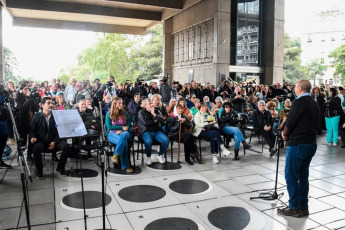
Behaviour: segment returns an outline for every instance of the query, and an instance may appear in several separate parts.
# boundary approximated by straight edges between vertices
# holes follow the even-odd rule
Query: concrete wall
[[[2,24],[2,6],[0,6],[0,84],[4,82],[4,65],[3,48],[3,34],[2,27],[3,29]]]

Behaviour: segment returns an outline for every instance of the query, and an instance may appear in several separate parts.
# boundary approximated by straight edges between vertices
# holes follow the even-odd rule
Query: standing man
[[[287,141],[285,176],[289,198],[289,206],[277,210],[278,214],[286,216],[301,217],[309,216],[308,203],[309,183],[308,179],[309,173],[309,166],[313,156],[314,156],[317,148],[316,135],[318,128],[320,109],[317,103],[313,99],[310,94],[311,84],[308,80],[299,80],[296,85],[295,90],[297,97],[292,104],[289,115],[286,120],[284,130],[282,134],[282,138]]]
[[[76,82],[75,78],[71,77],[73,78],[70,78],[70,85],[66,87],[66,89],[64,91],[64,98],[66,102],[72,106],[76,96],[77,92],[76,87],[75,89],[76,83]]]

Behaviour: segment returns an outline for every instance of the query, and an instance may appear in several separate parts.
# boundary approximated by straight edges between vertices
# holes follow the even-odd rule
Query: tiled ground
[[[276,165],[276,157],[269,158],[267,148],[262,155],[250,151],[237,162],[232,161],[230,157],[222,158],[220,164],[214,165],[211,160],[209,143],[203,142],[203,164],[191,166],[182,163],[182,168],[175,171],[157,171],[141,166],[143,171],[139,174],[134,176],[128,176],[108,175],[106,191],[113,201],[106,207],[107,215],[106,223],[108,228],[119,229],[142,229],[155,220],[168,217],[180,217],[190,219],[197,223],[199,229],[217,229],[208,219],[208,215],[212,210],[222,207],[233,206],[245,208],[249,212],[251,220],[245,229],[297,229],[345,229],[345,149],[328,147],[322,144],[325,139],[324,135],[318,138],[318,150],[312,161],[310,169],[310,216],[306,218],[290,218],[277,215],[276,208],[284,205],[288,200],[284,177],[285,149],[281,151],[278,179],[278,192],[285,192],[280,201],[268,201],[257,199],[252,200],[249,198],[258,196],[260,192],[268,192],[274,188]],[[84,229],[83,212],[64,209],[61,205],[61,199],[67,194],[82,190],[80,180],[67,180],[52,174],[53,169],[48,161],[45,170],[46,180],[39,181],[34,176],[33,183],[28,183],[31,223],[33,230],[42,229],[46,230],[55,229]],[[26,220],[25,211],[22,201],[23,197],[20,176],[20,169],[17,165],[17,161],[13,154],[7,162],[12,162],[14,169],[8,170],[0,169],[0,229],[7,229],[26,228]],[[121,189],[136,185],[153,185],[166,190],[166,195],[160,200],[147,203],[134,203],[121,199],[118,193]],[[194,195],[185,195],[177,193],[169,188],[169,183],[181,179],[191,179],[202,180],[210,185],[208,192]],[[87,211],[87,229],[102,229],[101,209]],[[84,181],[85,190],[101,191],[101,177],[99,173],[98,177]],[[100,171],[94,162],[83,161],[83,167]],[[256,149],[261,149],[255,136],[252,141]],[[177,153],[177,144],[174,148],[175,162]],[[140,160],[135,163],[140,166]],[[30,167],[34,173],[34,166]]]

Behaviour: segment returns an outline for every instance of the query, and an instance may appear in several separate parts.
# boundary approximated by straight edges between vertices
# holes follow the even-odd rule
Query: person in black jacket
[[[179,134],[180,122],[181,124],[181,134],[180,138],[184,145],[185,155],[185,160],[189,165],[193,165],[193,163],[190,158],[191,154],[195,154],[197,151],[196,147],[194,143],[194,138],[190,131],[192,127],[192,123],[191,122],[183,113],[183,108],[179,103],[176,107],[176,112],[174,115],[173,113],[168,117],[167,122],[167,126],[171,136],[178,142],[179,138]]]
[[[235,153],[234,160],[239,160],[239,153],[240,143],[243,143],[244,149],[248,149],[252,147],[251,145],[247,144],[239,128],[237,127],[239,122],[237,118],[238,118],[238,115],[231,110],[231,103],[226,101],[223,105],[224,110],[223,110],[219,119],[220,121],[220,129],[224,134],[229,135],[233,135],[235,143]]]
[[[65,168],[66,161],[69,156],[71,152],[69,144],[65,141],[60,139],[57,130],[54,118],[52,114],[52,109],[53,105],[52,103],[52,99],[48,97],[44,97],[41,101],[42,108],[42,112],[36,113],[33,118],[30,133],[30,141],[33,145],[33,152],[35,159],[38,179],[44,179],[43,172],[42,156],[42,152],[49,150],[51,151],[54,150],[58,151],[60,148],[62,151],[61,156],[57,168],[57,172],[62,175],[66,175]]]
[[[118,97],[122,98],[123,102],[123,104],[127,107],[129,103],[131,100],[131,91],[129,87],[129,84],[125,83],[123,89],[119,90],[117,94]]]
[[[241,93],[241,88],[238,86],[236,86],[233,95],[232,93],[230,100],[231,98],[232,107],[233,111],[234,111],[238,113],[242,113],[246,111],[246,102],[243,95]]]
[[[157,159],[159,163],[164,164],[166,160],[165,159],[164,154],[169,144],[169,139],[163,131],[161,127],[164,125],[165,121],[161,115],[156,113],[152,101],[149,99],[145,99],[142,103],[143,109],[139,111],[138,116],[137,122],[138,128],[138,136],[144,141],[147,158],[146,165],[152,165],[151,157],[151,153],[153,141],[155,140],[160,143],[161,143],[160,150],[158,154]]]
[[[327,145],[330,146],[336,147],[338,143],[338,129],[341,116],[343,112],[341,105],[341,99],[337,96],[338,92],[336,88],[332,87],[329,92],[329,98],[325,103],[325,112],[324,110],[326,123],[327,133]]]
[[[4,90],[2,93],[0,90],[0,168],[8,168],[8,169],[12,168],[12,166],[7,164],[3,161],[3,155],[6,144],[8,137],[9,134],[8,123],[11,119],[10,118],[9,112],[7,106],[3,103],[5,103],[5,99]]]
[[[309,169],[310,163],[317,150],[316,135],[318,127],[320,113],[320,109],[317,103],[313,99],[310,94],[311,84],[309,80],[300,80],[296,83],[295,92],[297,97],[293,102],[282,133],[282,139],[287,141],[285,172],[285,177],[289,198],[289,203],[288,207],[278,209],[277,211],[280,215],[296,217],[305,217],[309,215],[308,203],[309,183]]]
[[[271,113],[267,110],[265,108],[265,103],[262,99],[258,103],[259,110],[254,111],[253,116],[253,124],[256,132],[263,136],[265,140],[269,146],[270,156],[274,155],[276,151],[274,148],[275,142],[275,136],[272,130],[273,124],[273,119]]]
[[[341,139],[343,143],[343,146],[342,144],[341,148],[345,148],[345,113],[344,113],[341,118],[339,125],[339,133],[341,137]]]
[[[322,127],[326,126],[325,125],[325,118],[324,113],[325,99],[323,95],[322,95],[319,87],[317,86],[316,86],[312,89],[312,93],[311,95],[315,101],[316,101],[320,108],[320,120],[317,134],[320,135],[321,135]]]
[[[196,81],[193,80],[191,83],[192,85],[192,90],[193,90],[196,97],[197,98],[201,101],[203,100],[201,89],[199,88],[196,82]]]
[[[215,101],[215,96],[212,90],[211,89],[211,85],[208,81],[208,83],[206,83],[206,87],[202,90],[202,98],[205,98],[203,97],[208,96],[210,101],[210,102],[214,103]]]

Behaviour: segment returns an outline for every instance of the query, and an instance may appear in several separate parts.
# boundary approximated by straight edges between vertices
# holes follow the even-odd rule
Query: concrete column
[[[267,3],[265,39],[265,84],[270,85],[277,82],[283,82],[283,73],[284,51],[284,6],[285,0],[267,0]]]
[[[172,75],[172,41],[171,36],[173,29],[173,22],[172,18],[168,18],[170,19],[165,20],[163,26],[163,73],[165,76],[168,72],[173,79],[175,77],[173,76]]]
[[[3,29],[2,24],[3,23],[2,16],[2,6],[0,6],[0,84],[4,82],[4,65],[3,48],[3,36],[2,27]]]
[[[230,54],[230,22],[231,4],[231,0],[218,0],[218,6],[216,14],[214,18],[214,53],[213,57],[214,67],[214,74],[215,74],[212,78],[211,83],[217,86],[220,84],[220,74],[226,74],[227,78],[229,76]]]

